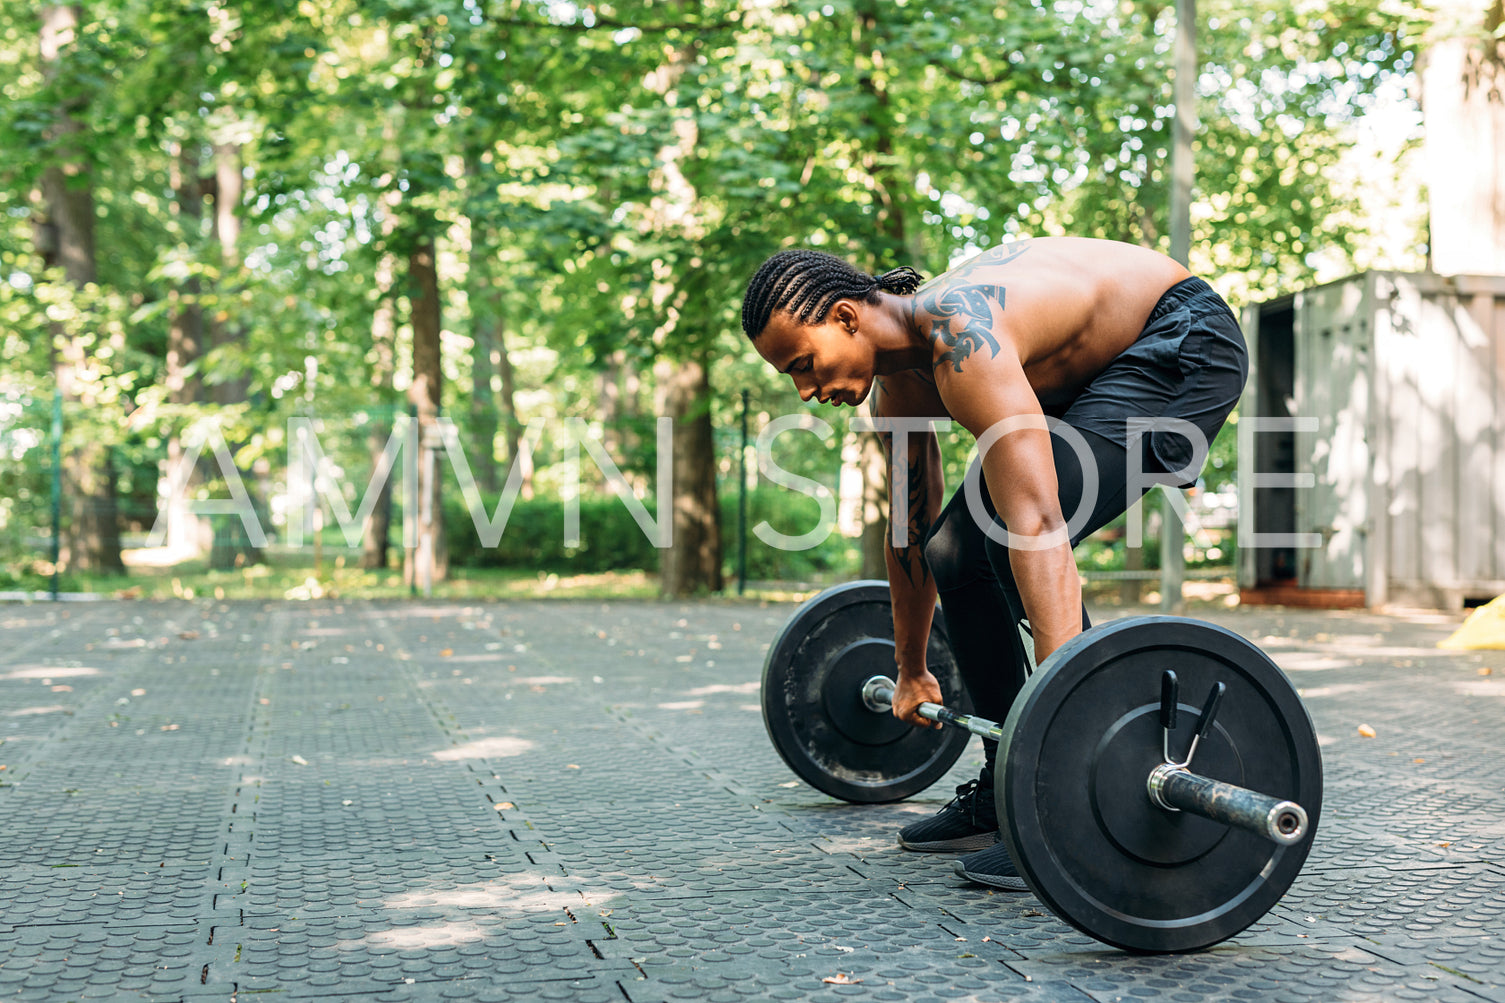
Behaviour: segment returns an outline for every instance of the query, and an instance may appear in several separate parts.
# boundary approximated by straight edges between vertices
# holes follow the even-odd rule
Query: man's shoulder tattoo
[[[915,308],[928,314],[931,319],[930,339],[933,346],[939,343],[947,348],[936,357],[935,366],[949,364],[954,372],[961,373],[965,360],[985,348],[994,357],[1001,348],[993,333],[996,316],[1006,308],[1006,287],[998,284],[965,282],[968,275],[984,267],[990,268],[1009,262],[1023,254],[1029,248],[1026,242],[1014,242],[979,256],[948,276],[948,281],[919,289],[914,299]]]
[[[965,361],[978,351],[985,349],[994,357],[1001,347],[993,334],[995,311],[1002,314],[1006,304],[1006,288],[1000,285],[981,284],[947,288],[920,305],[932,317],[930,337],[933,346],[944,345],[945,349],[936,357],[935,366],[949,364],[955,372],[961,372]]]

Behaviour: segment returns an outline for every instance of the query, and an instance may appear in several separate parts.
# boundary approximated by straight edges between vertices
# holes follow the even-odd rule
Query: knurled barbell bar
[[[938,608],[927,650],[927,666],[940,682],[944,703],[928,705],[920,714],[953,727],[917,728],[895,719],[888,708],[894,668],[891,611],[887,583],[867,580],[829,589],[800,607],[770,647],[763,678],[763,714],[776,750],[801,778],[825,793],[854,802],[900,801],[939,780],[959,758],[973,733],[999,741],[994,788],[1003,837],[1021,874],[1043,902],[1065,921],[1101,941],[1131,950],[1157,952],[1194,950],[1226,939],[1260,919],[1288,889],[1306,859],[1320,814],[1322,783],[1320,752],[1309,717],[1288,678],[1256,645],[1222,627],[1181,617],[1137,617],[1103,623],[1066,642],[1033,672],[1002,724],[972,716],[946,637],[944,617]],[[1209,695],[1200,709],[1179,703],[1181,686]],[[1177,727],[1182,711],[1195,716],[1189,736]]]
[[[1171,737],[1177,721],[1177,677],[1173,670],[1164,670],[1161,711],[1164,760],[1149,771],[1144,786],[1150,801],[1165,811],[1184,811],[1254,833],[1279,844],[1293,844],[1306,837],[1308,820],[1305,810],[1298,804],[1190,772],[1189,767],[1200,739],[1205,736],[1213,723],[1218,703],[1227,687],[1219,681],[1210,692],[1184,760],[1177,761],[1169,752]],[[961,728],[980,737],[996,741],[1003,737],[1003,725],[974,715],[959,714],[943,705],[925,702],[918,706],[916,713],[930,721]],[[862,702],[874,713],[890,713],[895,683],[886,676],[871,676],[861,687]]]

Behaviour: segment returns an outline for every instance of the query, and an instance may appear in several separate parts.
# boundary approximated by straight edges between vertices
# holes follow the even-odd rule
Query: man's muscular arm
[[[922,702],[941,702],[942,694],[926,663],[926,651],[937,594],[936,585],[922,554],[926,534],[941,511],[944,488],[939,448],[934,431],[927,426],[923,430],[884,428],[881,420],[922,413],[909,399],[902,377],[880,382],[876,412],[890,476],[890,527],[885,539],[885,559],[891,591],[898,677],[894,699],[894,715],[914,724],[939,727],[915,714],[914,709]]]
[[[1059,497],[1050,432],[1007,329],[1005,288],[993,284],[944,288],[929,296],[916,295],[917,307],[929,318],[929,333],[936,350],[936,383],[948,412],[979,439],[986,485],[998,515],[1009,533],[1010,564],[1031,626],[1037,662],[1081,631],[1081,586]]]

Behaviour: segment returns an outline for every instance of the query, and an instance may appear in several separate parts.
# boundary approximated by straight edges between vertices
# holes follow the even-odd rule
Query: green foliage
[[[190,367],[208,390],[243,384],[247,402],[230,413],[242,462],[283,463],[287,416],[385,414],[406,389],[411,338],[407,255],[426,239],[438,242],[444,316],[445,412],[459,419],[492,403],[472,396],[470,339],[482,323],[500,332],[515,374],[519,420],[579,417],[623,435],[621,467],[649,478],[657,365],[708,364],[713,396],[698,404],[719,430],[735,429],[745,388],[757,426],[800,406],[786,379],[770,371],[741,336],[736,315],[745,282],[765,256],[786,245],[820,245],[871,269],[908,262],[931,274],[978,250],[1022,234],[1077,233],[1166,247],[1173,9],[1168,5],[920,0],[664,0],[650,4],[473,3],[468,0],[253,0],[235,5],[107,0],[86,6],[83,32],[60,73],[43,74],[34,5],[0,5],[0,393],[48,399],[55,337],[88,353],[95,405],[69,415],[69,436],[117,448],[127,490],[146,508],[167,438],[222,407],[172,403],[166,388],[168,323],[188,303],[234,332]],[[1381,87],[1410,75],[1429,15],[1416,0],[1353,0],[1318,6],[1295,0],[1208,0],[1200,5],[1197,195],[1192,266],[1238,302],[1305,280],[1315,255],[1348,262],[1365,236],[1347,211],[1355,197],[1336,168]],[[618,500],[583,503],[585,547],[565,553],[558,503],[519,503],[501,549],[482,555],[462,535],[450,540],[459,559],[554,567],[653,567],[657,557]],[[33,228],[39,172],[68,152],[86,168],[97,206],[98,282],[81,291],[43,267]],[[230,146],[244,163],[240,244],[227,256],[215,241],[216,195],[185,213],[172,177],[194,161],[209,192],[215,149]],[[837,537],[803,556],[750,549],[754,577],[795,578],[843,568],[851,544]],[[805,527],[809,498],[764,484],[754,494],[755,522]],[[794,473],[830,480],[846,418],[832,443],[791,447],[779,462]],[[39,458],[31,453],[6,470],[0,501],[29,512]],[[971,442],[958,433],[942,437],[948,485],[959,483]],[[1233,474],[1232,434],[1216,442],[1205,483],[1216,488]],[[350,425],[336,461],[346,470],[366,469],[364,430]],[[547,441],[537,457],[545,490],[561,452]],[[66,104],[83,129],[64,144],[56,126]],[[385,309],[395,318],[390,342],[373,332]],[[451,491],[454,527],[470,521]],[[720,477],[734,451],[722,440]]]
[[[819,526],[819,505],[809,495],[785,490],[773,485],[762,485],[747,494],[746,572],[749,581],[780,582],[836,579],[855,575],[859,557],[855,541],[832,531],[811,548],[800,550],[785,549],[768,544],[756,534],[755,527],[765,523],[772,529],[789,537],[804,534]],[[726,539],[726,573],[730,579],[737,575],[738,540],[738,499],[732,490],[722,495],[722,524]]]
[[[1234,412],[1210,445],[1208,458],[1203,468],[1200,488],[1209,491],[1220,491],[1236,483],[1237,467],[1238,413]]]
[[[659,553],[622,502],[616,498],[586,497],[579,498],[579,546],[567,546],[564,502],[557,498],[516,499],[496,546],[483,546],[468,509],[455,491],[445,498],[445,533],[451,561],[461,567],[525,569],[579,574],[628,569],[656,570]],[[483,497],[487,513],[497,512],[497,496]]]
[[[6,487],[0,494],[0,588],[12,587],[46,555],[50,538],[51,472],[47,464],[51,419],[50,399],[39,401],[16,388],[8,389],[0,384],[0,483]]]

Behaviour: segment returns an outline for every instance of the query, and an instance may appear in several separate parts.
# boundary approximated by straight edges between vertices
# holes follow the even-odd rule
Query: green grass
[[[415,595],[398,568],[367,572],[338,557],[322,561],[317,569],[305,553],[297,555],[270,555],[267,563],[231,570],[211,570],[202,559],[169,566],[132,566],[124,577],[69,573],[60,577],[59,591],[156,600],[175,599],[305,599],[331,597],[370,599],[402,599]],[[643,572],[611,572],[586,575],[546,574],[526,569],[460,569],[453,569],[450,579],[434,583],[432,597],[438,599],[582,598],[587,599],[651,598],[658,595],[657,577]],[[5,589],[47,592],[51,580],[42,574],[11,575]]]
[[[60,577],[59,592],[150,600],[247,600],[304,600],[316,598],[407,599],[415,595],[398,568],[370,572],[354,566],[355,555],[326,557],[316,570],[306,549],[295,554],[270,552],[266,563],[233,570],[210,570],[203,559],[169,566],[131,565],[125,577],[67,573]],[[449,580],[434,583],[432,598],[441,600],[522,599],[646,600],[660,598],[657,575],[642,571],[617,571],[582,574],[544,572],[521,568],[452,568]],[[757,584],[742,599],[758,601],[803,600],[820,586]],[[0,573],[0,591],[48,592],[51,578],[28,569],[22,572]],[[725,593],[708,598],[735,600],[735,578],[728,575]]]

